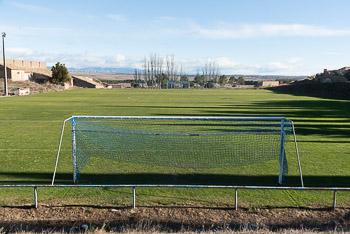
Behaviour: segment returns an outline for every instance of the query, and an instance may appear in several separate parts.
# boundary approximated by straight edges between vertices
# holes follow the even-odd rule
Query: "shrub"
[[[52,74],[52,76],[50,80],[51,83],[59,84],[63,84],[70,81],[71,79],[71,77],[69,73],[67,68],[66,68],[65,64],[62,64],[58,62],[51,68]]]

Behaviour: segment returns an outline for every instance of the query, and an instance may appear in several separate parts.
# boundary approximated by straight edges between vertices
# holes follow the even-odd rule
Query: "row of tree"
[[[173,55],[171,56],[162,57],[156,54],[152,54],[148,57],[145,57],[143,64],[143,69],[135,69],[134,76],[135,84],[141,86],[163,88],[175,85],[176,82],[182,80],[186,80],[187,76],[183,72],[182,66],[178,66],[175,62],[175,59]]]
[[[156,54],[152,54],[148,57],[145,57],[142,69],[135,69],[134,74],[134,86],[137,87],[165,88],[186,87],[190,87],[196,85],[209,88],[213,86],[213,84],[223,85],[228,84],[244,84],[244,80],[243,77],[237,78],[233,76],[230,77],[225,75],[221,75],[219,66],[213,61],[206,62],[203,67],[199,69],[193,81],[189,81],[189,76],[184,73],[182,66],[177,64],[173,55],[171,56],[162,57]]]
[[[198,85],[206,87],[207,86],[212,86],[212,84],[217,84],[221,86],[223,86],[227,84],[232,85],[244,85],[246,82],[243,77],[239,76],[241,77],[222,75],[218,76],[214,78],[210,79],[204,75],[197,74],[194,78],[194,83],[198,84]]]

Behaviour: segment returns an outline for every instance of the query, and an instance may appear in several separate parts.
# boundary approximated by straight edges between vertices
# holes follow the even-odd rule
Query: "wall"
[[[78,87],[89,88],[96,88],[96,85],[95,84],[79,78],[77,77],[72,76],[74,77],[72,77],[73,81],[73,85]]]
[[[15,69],[30,70],[43,69],[47,69],[47,64],[44,62],[38,61],[20,60],[19,60],[10,59],[6,60],[6,65],[11,68]]]
[[[28,81],[31,75],[31,73],[25,72],[22,70],[11,70],[11,74],[10,76],[12,81]]]
[[[53,75],[52,74],[51,71],[47,68],[47,64],[44,62],[39,61],[19,60],[9,59],[7,60],[6,61],[6,66],[11,69],[18,70],[23,70],[24,72],[31,73],[36,73],[43,74],[49,76]],[[0,65],[2,65],[2,61],[0,61]]]
[[[116,84],[111,84],[109,85],[113,88],[131,88],[131,83],[120,83]]]
[[[279,81],[263,81],[262,83],[262,87],[274,87],[279,86]]]
[[[96,81],[93,79],[88,77],[80,76],[72,76],[73,81],[73,85],[78,87],[89,88],[105,88],[103,84],[103,83]]]

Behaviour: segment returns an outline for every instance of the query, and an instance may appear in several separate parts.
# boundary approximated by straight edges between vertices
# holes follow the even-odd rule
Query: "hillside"
[[[297,95],[317,97],[333,99],[339,99],[350,100],[350,67],[345,67],[335,70],[329,70],[325,69],[323,73],[316,74],[314,77],[300,81],[296,81],[288,85],[270,88],[269,89],[275,92],[279,93],[283,93]]]

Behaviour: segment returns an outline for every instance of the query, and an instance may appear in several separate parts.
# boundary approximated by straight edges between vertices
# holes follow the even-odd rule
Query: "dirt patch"
[[[341,208],[334,211],[323,209],[277,208],[249,209],[241,209],[237,211],[225,208],[220,209],[204,208],[182,208],[174,207],[170,208],[158,207],[144,207],[133,209],[129,208],[101,207],[54,207],[42,206],[37,209],[27,208],[20,208],[6,207],[0,208],[0,229],[6,232],[25,231],[33,231],[37,232],[48,231],[56,231],[79,232],[87,230],[103,229],[107,231],[140,230],[151,230],[175,232],[180,231],[207,231],[230,230],[263,230],[278,231],[291,229],[295,229],[319,231],[350,231],[350,209]]]
[[[62,91],[64,90],[64,86],[53,84],[48,82],[41,84],[35,82],[29,81],[25,81],[17,82],[9,81],[8,84],[9,89],[9,93],[10,95],[14,95],[15,91],[20,88],[21,89],[25,88],[29,88],[31,94],[42,93],[44,93],[52,91]],[[4,83],[0,82],[0,89],[2,93],[3,88],[3,84]]]

